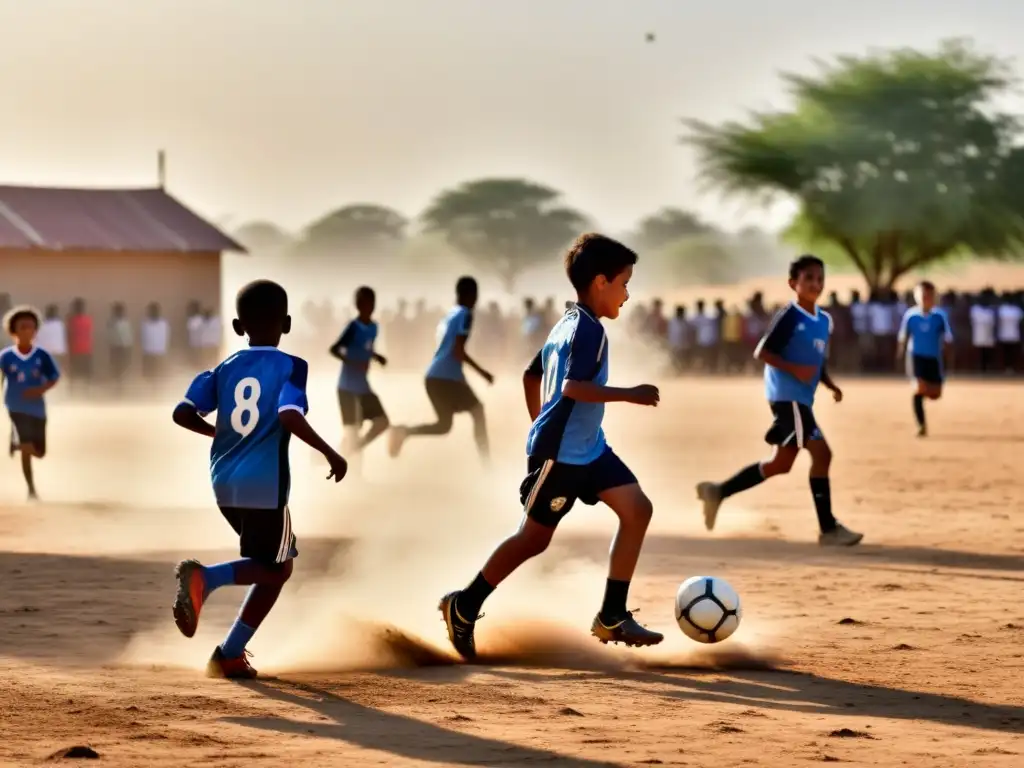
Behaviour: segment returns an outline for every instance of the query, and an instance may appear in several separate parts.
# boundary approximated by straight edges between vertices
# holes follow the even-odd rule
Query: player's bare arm
[[[834,400],[837,402],[841,402],[843,397],[842,391],[830,376],[827,367],[823,365],[821,372],[821,384],[832,392]]]
[[[286,430],[323,455],[327,460],[331,470],[328,479],[332,478],[337,482],[344,478],[347,471],[347,461],[321,438],[298,409],[289,408],[278,413],[278,417],[282,425]]]
[[[374,352],[372,355],[372,359],[379,364],[383,366],[387,366],[387,360],[384,356]]]
[[[817,373],[817,367],[813,365],[803,365],[797,364],[787,361],[779,355],[771,352],[766,349],[761,345],[755,353],[755,358],[765,364],[782,371],[791,375],[800,381],[806,383],[811,381]]]
[[[566,380],[562,388],[563,396],[579,402],[597,403],[625,402],[648,406],[656,406],[660,400],[660,394],[657,386],[646,384],[629,388],[609,387],[596,384],[594,382]]]
[[[216,432],[215,426],[206,421],[199,413],[195,406],[190,403],[183,402],[178,404],[174,410],[172,417],[175,424],[188,430],[210,438],[214,437]]]
[[[531,422],[536,420],[541,410],[542,404],[541,400],[542,376],[536,374],[528,370],[523,375],[523,381],[524,395]]]
[[[477,363],[468,353],[465,347],[468,337],[466,336],[458,336],[455,340],[454,349],[453,353],[455,358],[461,362],[468,365],[480,375],[488,384],[492,384],[494,380],[493,375]]]

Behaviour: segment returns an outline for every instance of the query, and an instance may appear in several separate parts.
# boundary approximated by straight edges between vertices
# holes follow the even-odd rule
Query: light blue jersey
[[[47,418],[44,397],[26,397],[27,391],[58,380],[60,373],[52,356],[41,347],[34,347],[27,353],[20,352],[15,345],[0,351],[0,366],[5,382],[4,402],[9,412],[29,415],[41,419]]]
[[[912,356],[940,359],[942,355],[943,345],[953,342],[951,327],[947,317],[942,310],[934,308],[926,314],[918,307],[912,307],[904,313],[899,332],[899,341],[907,344],[907,350]]]
[[[305,414],[308,410],[306,391],[308,365],[304,360],[287,354],[274,347],[251,347],[232,355],[215,368],[196,377],[188,389],[185,400],[203,415],[217,411],[216,432],[211,449],[210,464],[212,482],[218,506],[254,509],[280,509],[287,505],[290,488],[290,472],[288,452],[290,433],[282,427],[278,413],[291,408]]]
[[[828,346],[834,323],[828,313],[816,306],[813,314],[800,307],[795,303],[791,303],[777,314],[764,337],[760,341],[757,351],[765,350],[779,356],[788,363],[816,367],[817,371],[811,381],[805,383],[788,373],[770,365],[765,366],[764,377],[767,401],[772,402],[797,402],[812,407],[816,391],[827,357]]]
[[[542,376],[541,410],[528,433],[527,455],[534,458],[548,459],[567,464],[586,465],[598,459],[608,449],[602,424],[605,408],[604,403],[582,403],[566,397],[561,393],[565,381],[591,382],[603,386],[608,382],[609,366],[607,338],[603,327],[590,310],[581,304],[571,306],[550,332],[546,342],[528,370],[533,374]]]
[[[473,311],[467,307],[458,304],[446,314],[437,327],[437,350],[427,370],[426,378],[465,381],[462,361],[455,356],[456,341],[460,336],[468,339],[472,327]]]
[[[357,318],[350,322],[331,349],[337,354],[343,354],[347,360],[342,363],[338,384],[338,390],[361,395],[371,393],[368,378],[368,367],[373,358],[375,341],[378,335],[378,325],[374,322],[363,323]]]

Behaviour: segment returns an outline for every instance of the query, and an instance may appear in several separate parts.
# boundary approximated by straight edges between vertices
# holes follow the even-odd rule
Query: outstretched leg
[[[747,466],[722,483],[703,482],[697,486],[697,496],[703,503],[703,512],[706,529],[710,531],[714,529],[719,509],[725,499],[759,485],[767,479],[776,475],[787,474],[791,469],[801,449],[794,444],[788,445],[776,445],[769,460]]]

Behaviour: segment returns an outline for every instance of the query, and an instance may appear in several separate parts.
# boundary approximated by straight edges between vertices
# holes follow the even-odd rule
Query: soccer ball
[[[742,614],[739,597],[733,588],[722,579],[704,576],[689,578],[681,584],[676,595],[675,616],[681,630],[691,639],[704,643],[714,643],[722,641],[732,635],[739,625]]]

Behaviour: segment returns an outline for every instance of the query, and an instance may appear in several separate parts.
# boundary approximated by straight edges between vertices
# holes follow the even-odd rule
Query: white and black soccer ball
[[[735,590],[722,579],[705,576],[699,576],[688,579],[681,584],[676,594],[675,616],[680,629],[691,639],[704,643],[714,643],[722,641],[732,635],[738,628],[742,615],[739,597]]]

